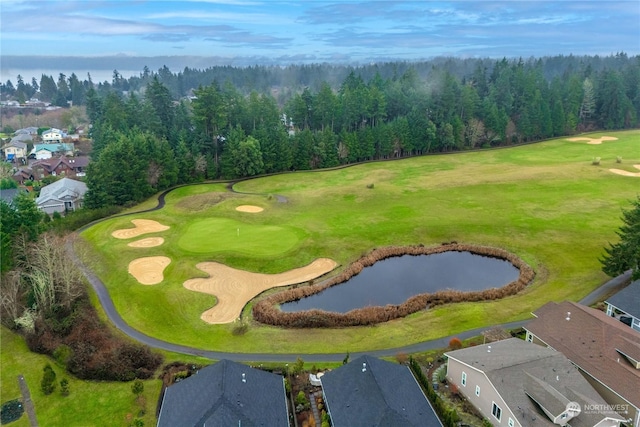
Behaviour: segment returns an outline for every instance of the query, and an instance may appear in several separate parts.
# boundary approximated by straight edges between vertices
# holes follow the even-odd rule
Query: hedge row
[[[434,390],[431,384],[427,379],[417,361],[410,356],[409,361],[409,366],[417,381],[420,385],[431,404],[434,410],[445,427],[458,427],[459,416],[456,410],[448,408],[447,406]]]
[[[162,362],[162,356],[151,351],[149,347],[123,339],[112,333],[106,325],[102,322],[86,297],[77,300],[72,314],[67,312],[64,321],[53,322],[51,318],[37,320],[34,333],[26,334],[26,342],[31,351],[52,356],[60,365],[65,367],[70,373],[81,379],[94,380],[129,381],[136,378],[145,379],[150,378]],[[51,327],[59,322],[67,324],[66,328],[62,329]]]
[[[403,317],[427,308],[449,303],[493,300],[516,294],[525,288],[536,277],[533,269],[515,255],[499,248],[453,243],[448,243],[438,246],[426,247],[422,245],[398,247],[387,247],[375,249],[350,265],[340,274],[322,283],[297,287],[271,295],[257,302],[253,307],[253,317],[259,322],[271,325],[294,328],[335,327],[359,326],[376,324]],[[277,307],[281,304],[301,299],[320,292],[328,288],[345,282],[376,262],[392,257],[407,255],[428,255],[447,251],[470,252],[475,254],[507,260],[520,271],[518,279],[500,288],[493,288],[481,291],[466,292],[454,290],[444,290],[433,293],[427,293],[416,295],[399,305],[392,305],[368,307],[352,310],[346,313],[329,312],[317,309],[288,313],[283,312]]]

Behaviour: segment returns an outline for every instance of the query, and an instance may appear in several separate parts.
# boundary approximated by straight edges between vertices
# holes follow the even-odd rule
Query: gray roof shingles
[[[620,291],[609,298],[608,298],[606,302],[627,313],[639,319],[640,319],[640,280],[636,280]]]
[[[448,357],[453,358],[484,372],[495,388],[522,425],[527,427],[550,426],[554,424],[543,415],[533,402],[534,398],[557,416],[569,397],[575,398],[581,404],[596,402],[604,407],[606,403],[590,385],[565,356],[553,349],[526,342],[517,338],[504,340],[445,353]],[[577,427],[594,426],[593,418],[598,422],[606,416],[620,418],[616,413],[601,411],[594,414],[582,414],[570,421],[571,425]],[[574,390],[580,390],[582,394],[579,399]]]
[[[419,426],[423,427],[442,426],[408,367],[364,355],[324,375],[321,380],[326,403],[334,427],[383,426]],[[363,363],[366,364],[363,373]]]
[[[184,427],[231,426],[289,426],[283,378],[278,375],[252,368],[246,365],[226,360],[202,368],[198,373],[166,389],[158,421],[158,427]]]

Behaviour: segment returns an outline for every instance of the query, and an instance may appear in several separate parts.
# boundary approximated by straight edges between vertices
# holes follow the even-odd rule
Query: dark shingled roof
[[[223,360],[215,364],[207,366],[194,375],[166,389],[158,421],[158,427],[181,427],[236,426],[240,425],[244,427],[257,426],[289,426],[285,391],[283,377],[228,360]]]
[[[364,355],[324,375],[321,380],[326,404],[334,427],[381,426],[398,426],[443,427],[408,367]]]
[[[640,280],[636,280],[623,289],[606,300],[606,302],[627,313],[639,319],[640,319]]]

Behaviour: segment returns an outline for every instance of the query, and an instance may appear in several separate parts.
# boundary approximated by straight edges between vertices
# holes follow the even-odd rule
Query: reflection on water
[[[410,255],[385,259],[365,268],[361,273],[344,283],[331,287],[321,292],[294,302],[281,304],[282,311],[289,312],[317,309],[334,312],[345,313],[351,310],[368,306],[398,305],[415,295],[447,289],[454,289],[462,291],[476,291],[503,286],[518,279],[519,270],[506,260],[482,256],[468,252],[449,251],[435,254],[414,256]]]

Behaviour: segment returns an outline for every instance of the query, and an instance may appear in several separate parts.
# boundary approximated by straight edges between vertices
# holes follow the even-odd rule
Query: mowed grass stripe
[[[181,344],[210,349],[238,352],[343,352],[400,346],[476,327],[526,318],[546,301],[578,300],[607,279],[597,262],[607,244],[617,240],[615,232],[620,225],[621,210],[640,193],[640,178],[618,176],[607,170],[640,163],[640,130],[594,134],[616,136],[619,140],[596,145],[567,141],[563,138],[532,145],[483,152],[433,156],[366,164],[333,171],[294,173],[239,182],[234,189],[254,195],[225,193],[221,184],[205,184],[181,188],[168,194],[166,208],[158,211],[105,221],[85,231],[82,236],[91,243],[94,264],[100,277],[105,281],[119,310],[128,323],[147,334]],[[414,244],[435,245],[451,240],[502,247],[526,260],[539,273],[533,285],[522,293],[501,301],[446,306],[373,327],[329,330],[286,330],[253,324],[243,338],[232,335],[233,325],[206,325],[198,317],[216,301],[211,296],[196,294],[181,287],[184,280],[204,275],[194,267],[200,261],[215,261],[254,272],[275,273],[302,266],[319,257],[329,257],[344,266],[376,246]],[[208,253],[188,252],[178,243],[192,224],[209,218],[222,219],[263,227],[279,227],[302,232],[294,249],[281,255],[238,252],[236,248]],[[109,236],[114,229],[129,228],[134,218],[153,219],[172,228],[159,234],[166,239],[162,246],[145,250],[129,248]],[[133,257],[163,255],[172,258],[164,283],[144,288],[126,274],[126,267]],[[258,214],[239,213],[234,209],[242,204],[257,205],[266,209]],[[288,203],[278,203],[272,194],[287,196]],[[601,157],[600,165],[591,165],[593,157]],[[212,203],[213,194],[225,195]],[[198,206],[191,211],[184,206]],[[278,245],[271,240],[264,245]]]

